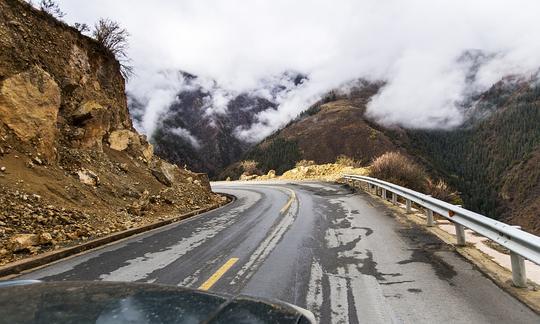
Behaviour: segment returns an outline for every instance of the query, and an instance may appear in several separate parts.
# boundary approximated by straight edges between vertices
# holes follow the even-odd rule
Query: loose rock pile
[[[272,170],[266,175],[253,178],[259,180],[278,179],[291,180],[312,180],[335,181],[339,179],[344,173],[362,175],[368,175],[369,172],[367,168],[357,168],[337,163],[327,163],[329,164],[315,165],[316,164],[311,165],[299,166],[287,171],[280,176],[276,177],[275,172]],[[245,179],[249,181],[253,179]]]

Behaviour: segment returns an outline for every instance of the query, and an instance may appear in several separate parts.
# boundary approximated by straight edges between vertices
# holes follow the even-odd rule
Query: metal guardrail
[[[342,176],[350,185],[355,186],[356,182],[366,183],[366,190],[374,192],[381,195],[383,199],[388,200],[388,191],[392,194],[391,201],[397,205],[397,196],[404,197],[408,214],[412,211],[412,201],[426,210],[427,226],[434,226],[433,212],[453,222],[456,229],[457,245],[466,245],[465,232],[465,227],[507,248],[510,252],[513,282],[516,287],[527,287],[527,282],[524,258],[540,265],[540,237],[534,235],[521,230],[517,227],[497,221],[482,215],[432,197],[391,183],[370,177],[346,174]]]

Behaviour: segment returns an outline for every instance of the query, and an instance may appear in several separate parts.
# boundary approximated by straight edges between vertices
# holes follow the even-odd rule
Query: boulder
[[[151,172],[158,181],[167,186],[172,186],[175,181],[175,175],[178,171],[178,167],[175,165],[166,162],[162,160],[160,160],[151,168]]]
[[[148,209],[150,202],[150,194],[146,189],[141,195],[141,196],[138,200],[134,202],[128,207],[128,211],[132,214],[137,215],[141,215],[142,212]]]
[[[269,170],[267,174],[267,177],[270,179],[272,179],[276,177],[276,171],[274,170]]]
[[[54,79],[45,71],[36,65],[35,67],[10,77],[3,81],[0,88],[0,121],[13,131],[21,141],[26,142],[37,139],[37,150],[41,153],[49,160],[55,160],[54,144],[57,134],[57,118],[59,109],[61,102],[61,94],[60,89]]]
[[[81,183],[92,186],[98,186],[100,183],[99,177],[92,171],[86,169],[82,169],[77,172],[77,174]]]
[[[194,173],[194,176],[195,180],[193,181],[194,183],[199,185],[209,191],[211,191],[211,188],[208,176],[206,173]]]
[[[14,252],[17,252],[29,249],[33,246],[39,245],[40,243],[38,235],[34,234],[18,234],[13,236],[12,236],[9,240],[7,245],[10,250]]]
[[[44,232],[40,234],[38,238],[38,243],[42,245],[46,245],[51,244],[53,243],[53,239],[51,234],[47,232]]]
[[[141,145],[138,133],[128,130],[117,130],[110,133],[108,140],[110,147],[115,150],[119,151],[123,151],[127,149],[131,145]]]
[[[142,153],[143,157],[145,158],[147,162],[150,162],[152,160],[154,152],[154,146],[148,143],[144,148],[143,146]]]

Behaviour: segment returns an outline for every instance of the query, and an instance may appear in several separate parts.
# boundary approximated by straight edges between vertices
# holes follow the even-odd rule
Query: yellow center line
[[[211,288],[225,273],[227,271],[240,259],[238,258],[231,258],[223,265],[206,281],[198,288],[202,290],[207,290]]]
[[[280,211],[280,214],[282,214],[286,212],[289,209],[293,202],[296,197],[296,194],[294,190],[288,189],[289,190],[291,194],[289,200],[287,202]]]

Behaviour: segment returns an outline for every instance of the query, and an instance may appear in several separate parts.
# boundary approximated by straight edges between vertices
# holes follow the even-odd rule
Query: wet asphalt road
[[[19,277],[48,280],[97,280],[150,282],[193,287],[207,286],[212,291],[276,298],[311,310],[322,323],[431,323],[440,322],[463,323],[538,323],[540,318],[525,306],[500,289],[446,245],[417,226],[398,221],[382,204],[363,193],[353,193],[347,187],[318,183],[231,183],[213,183],[214,190],[235,195],[238,199],[223,208],[174,224],[62,261]]]

